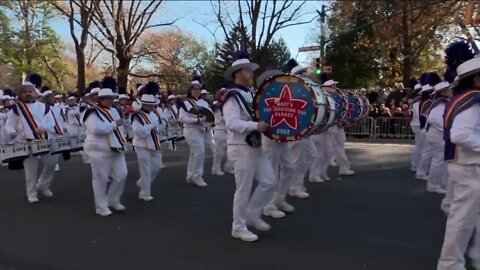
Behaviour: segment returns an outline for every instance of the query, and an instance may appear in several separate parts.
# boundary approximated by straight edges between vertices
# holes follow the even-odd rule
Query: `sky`
[[[215,43],[215,39],[209,31],[194,21],[197,21],[205,25],[213,32],[217,25],[215,21],[213,10],[210,1],[176,1],[170,0],[162,3],[160,11],[152,19],[152,23],[159,23],[172,21],[179,17],[174,26],[192,35],[198,40],[204,43],[211,49]],[[315,55],[320,53],[298,53],[298,48],[303,46],[314,45],[314,37],[320,34],[315,22],[298,26],[293,26],[279,31],[274,38],[283,38],[286,42],[292,57],[296,58],[299,63],[308,64],[312,58],[317,56]],[[66,43],[73,43],[69,31],[68,22],[63,18],[59,17],[52,22],[52,27],[59,33]],[[303,8],[304,12],[309,13],[305,20],[312,18],[317,9],[321,10],[322,1],[308,1]],[[223,35],[220,29],[216,33],[216,38],[220,43],[223,39]],[[224,2],[235,10],[236,1]]]

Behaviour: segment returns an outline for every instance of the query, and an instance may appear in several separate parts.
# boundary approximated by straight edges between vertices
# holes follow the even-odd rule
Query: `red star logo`
[[[349,119],[353,118],[352,117],[352,112],[355,108],[355,104],[351,103],[349,103],[348,106],[348,108],[346,117]]]
[[[282,88],[279,98],[275,97],[266,98],[265,102],[270,109],[271,107],[272,115],[270,121],[270,127],[274,127],[279,126],[282,122],[292,129],[296,130],[298,126],[298,111],[302,110],[308,105],[307,101],[299,99],[292,98],[291,90],[287,84]]]

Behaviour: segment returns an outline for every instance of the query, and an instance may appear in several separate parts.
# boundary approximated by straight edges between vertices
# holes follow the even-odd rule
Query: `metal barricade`
[[[414,134],[410,126],[410,119],[408,118],[384,117],[374,118],[375,127],[373,131],[373,139],[380,138],[406,139],[414,139]]]
[[[410,118],[383,117],[373,118],[369,117],[360,120],[360,121],[349,126],[345,127],[345,134],[356,137],[368,136],[371,142],[378,138],[385,139],[414,139],[414,134],[410,126]]]
[[[359,122],[344,127],[345,133],[347,135],[362,137],[369,136],[367,137],[371,140],[370,141],[375,137],[371,136],[373,135],[374,127],[375,127],[374,123],[374,119],[370,117],[366,118],[364,118],[358,121]]]

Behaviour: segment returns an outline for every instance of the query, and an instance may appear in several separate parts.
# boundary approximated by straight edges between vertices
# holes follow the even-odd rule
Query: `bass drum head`
[[[340,121],[344,119],[346,114],[346,110],[348,103],[347,98],[344,93],[337,89],[336,91],[332,92],[328,92],[335,102],[335,121]]]
[[[348,122],[353,122],[357,120],[361,115],[362,109],[360,100],[357,95],[352,92],[347,92],[347,96],[348,104],[346,112],[345,120]]]
[[[260,87],[256,94],[253,105],[253,109],[258,120],[269,123],[269,129],[263,134],[267,137],[275,141],[282,142],[296,141],[306,136],[309,131],[314,128],[317,121],[318,108],[314,102],[316,94],[312,87],[306,83],[302,78],[290,75],[279,75],[267,79]]]

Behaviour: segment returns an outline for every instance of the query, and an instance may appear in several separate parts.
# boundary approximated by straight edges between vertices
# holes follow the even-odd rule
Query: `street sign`
[[[332,66],[324,66],[323,68],[323,72],[328,73],[332,73]]]
[[[318,51],[322,48],[319,46],[310,46],[306,47],[300,47],[298,51],[301,52],[316,51]]]

